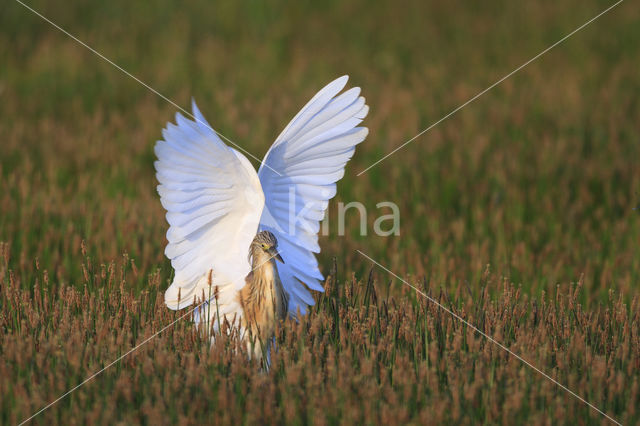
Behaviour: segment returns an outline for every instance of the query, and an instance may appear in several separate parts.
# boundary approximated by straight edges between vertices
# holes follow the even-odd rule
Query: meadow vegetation
[[[0,7],[0,422],[16,424],[164,327],[179,320],[147,344],[33,420],[37,424],[132,423],[292,423],[296,424],[403,423],[601,424],[606,419],[369,262],[355,250],[363,251],[624,424],[640,420],[640,214],[640,83],[638,64],[640,8],[627,1],[361,177],[357,173],[608,6],[605,1],[471,2],[253,2],[235,3],[187,2],[66,2],[64,9],[44,0],[27,3],[186,109],[192,96],[215,128],[260,159],[282,128],[317,89],[341,74],[351,74],[350,84],[361,86],[371,110],[366,122],[371,132],[350,163],[329,211],[331,234],[321,237],[320,262],[328,287],[306,319],[284,323],[277,334],[278,349],[268,374],[230,349],[236,342],[225,341],[211,348],[180,312],[167,311],[161,298],[173,271],[163,255],[167,225],[155,189],[153,145],[177,109],[14,2]],[[360,236],[357,210],[346,214],[346,236],[337,236],[336,203],[358,201],[375,213],[378,202],[391,201],[400,207],[400,236]],[[369,232],[377,215],[370,214]]]

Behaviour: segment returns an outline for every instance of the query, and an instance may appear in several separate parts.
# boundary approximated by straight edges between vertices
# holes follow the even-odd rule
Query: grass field
[[[184,108],[193,96],[212,126],[261,159],[280,130],[318,89],[341,74],[351,75],[350,85],[360,85],[372,110],[365,122],[371,133],[352,158],[329,212],[331,235],[321,238],[320,268],[330,277],[309,316],[299,323],[287,322],[278,332],[278,351],[268,374],[229,349],[233,340],[212,347],[183,319],[34,419],[37,424],[291,423],[296,424],[404,423],[495,424],[602,424],[610,421],[379,269],[355,250],[360,250],[442,303],[620,422],[640,424],[640,215],[634,208],[640,204],[640,7],[628,0],[360,177],[356,174],[613,3],[600,1],[464,2],[243,2],[93,2],[76,0],[58,6],[46,0],[27,3]],[[166,310],[162,297],[173,272],[163,254],[167,225],[155,188],[153,145],[177,109],[12,0],[0,8],[0,423],[17,424],[185,313]],[[371,230],[381,201],[394,201],[401,211],[400,236],[378,237]],[[337,236],[336,202],[360,201],[369,209],[368,236],[359,235],[357,211],[347,214],[347,236]]]

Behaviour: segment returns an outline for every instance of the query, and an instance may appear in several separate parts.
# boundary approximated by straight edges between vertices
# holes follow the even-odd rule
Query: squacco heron
[[[344,167],[355,151],[355,146],[366,138],[368,130],[358,126],[369,112],[359,88],[352,88],[340,94],[349,79],[343,76],[330,83],[316,94],[290,122],[269,149],[257,172],[247,158],[237,150],[223,143],[193,102],[193,122],[176,113],[176,124],[168,123],[155,147],[158,190],[169,226],[165,253],[175,271],[173,281],[165,293],[165,303],[171,309],[184,309],[204,294],[206,303],[194,311],[194,321],[209,324],[217,331],[223,319],[239,325],[241,335],[251,335],[265,342],[271,341],[277,322],[289,315],[305,314],[307,307],[315,303],[309,290],[323,291],[321,274],[314,254],[320,251],[317,235],[329,201],[336,193],[336,183],[344,174]],[[275,263],[281,253],[286,263]]]
[[[239,301],[243,311],[241,319],[241,326],[249,333],[247,342],[249,351],[259,359],[275,332],[277,323],[285,319],[287,314],[289,297],[282,284],[277,271],[276,260],[285,263],[277,250],[277,241],[273,233],[266,231],[261,231],[256,235],[250,247],[252,270],[245,279],[245,285],[238,294]]]

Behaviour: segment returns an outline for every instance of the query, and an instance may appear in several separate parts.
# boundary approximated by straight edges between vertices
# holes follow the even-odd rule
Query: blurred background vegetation
[[[577,300],[586,309],[596,310],[618,298],[629,303],[637,296],[640,273],[640,215],[634,208],[640,204],[640,79],[639,75],[640,9],[632,0],[624,3],[362,176],[356,174],[613,3],[598,1],[427,1],[273,2],[73,1],[63,4],[33,0],[26,3],[185,109],[193,97],[213,127],[260,159],[283,127],[318,89],[340,75],[350,74],[350,85],[361,86],[371,108],[366,123],[371,132],[350,163],[329,211],[332,234],[321,239],[320,267],[327,275],[335,258],[338,281],[365,277],[373,265],[354,251],[360,249],[396,273],[435,291],[499,297],[506,282],[533,298],[570,290],[582,278]],[[32,295],[35,281],[53,293],[69,286],[98,292],[96,281],[87,278],[87,265],[127,264],[132,270],[122,284],[135,298],[156,279],[160,293],[170,281],[171,267],[163,255],[167,225],[155,189],[153,145],[177,109],[12,0],[0,6],[0,233],[13,284]],[[369,209],[369,236],[358,235],[358,212],[349,209],[347,237],[337,236],[336,202],[361,201]],[[395,201],[401,211],[400,236],[376,237],[372,222],[385,211],[375,209],[380,201]],[[391,277],[379,271],[374,282],[386,289]]]

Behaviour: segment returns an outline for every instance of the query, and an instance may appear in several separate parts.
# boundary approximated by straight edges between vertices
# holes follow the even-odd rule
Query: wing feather
[[[278,240],[280,252],[286,263],[277,265],[281,280],[290,297],[289,312],[294,315],[299,311],[304,314],[308,306],[315,303],[308,289],[323,291],[321,274],[314,254],[320,251],[317,234],[329,201],[336,193],[336,182],[343,177],[345,165],[355,152],[355,146],[366,138],[368,130],[358,126],[368,113],[368,107],[358,88],[352,88],[338,95],[347,83],[348,77],[344,76],[337,79],[318,92],[301,110],[278,137],[266,155],[258,173],[265,197],[265,207],[260,220],[260,228],[273,232]]]
[[[244,285],[244,278],[251,269],[247,257],[249,246],[257,231],[264,204],[264,196],[257,174],[247,159],[239,152],[224,144],[207,123],[194,102],[193,111],[196,121],[192,121],[176,113],[176,124],[168,123],[162,133],[164,140],[158,141],[154,149],[158,160],[154,163],[159,184],[158,189],[163,207],[167,210],[166,218],[170,226],[167,235],[168,244],[165,251],[175,271],[173,282],[165,294],[165,302],[170,309],[179,309],[190,305],[195,297],[210,297],[209,274],[212,270],[213,285],[218,287],[221,314],[240,315],[241,311],[236,302],[237,291]]]

